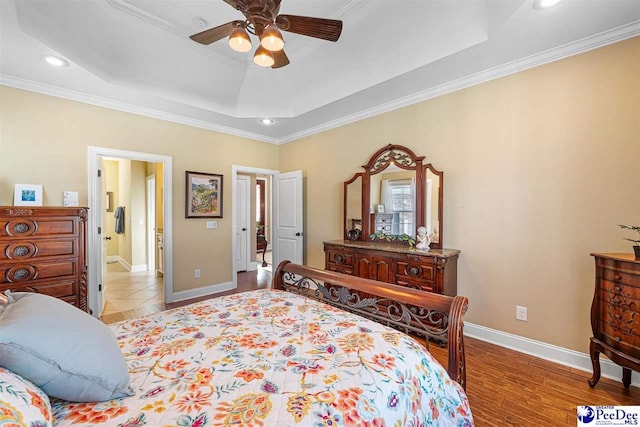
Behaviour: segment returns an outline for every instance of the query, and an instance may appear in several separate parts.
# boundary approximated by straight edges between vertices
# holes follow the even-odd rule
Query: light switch
[[[206,224],[206,228],[209,229],[216,229],[217,227],[217,221],[207,221]]]

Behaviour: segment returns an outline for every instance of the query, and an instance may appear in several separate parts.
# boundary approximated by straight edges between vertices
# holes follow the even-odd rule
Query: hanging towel
[[[115,233],[118,234],[123,234],[124,232],[124,216],[125,212],[124,211],[124,207],[120,206],[116,208],[114,216],[115,218]]]

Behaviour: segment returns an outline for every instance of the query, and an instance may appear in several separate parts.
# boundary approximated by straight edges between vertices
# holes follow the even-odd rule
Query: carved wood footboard
[[[285,290],[316,299],[411,334],[424,336],[427,350],[431,339],[441,342],[446,342],[448,350],[448,375],[466,389],[466,373],[463,331],[463,316],[468,306],[468,298],[461,296],[452,297],[403,287],[395,285],[295,264],[284,260],[279,265],[273,277],[272,288]],[[358,291],[377,296],[372,298],[361,298]]]

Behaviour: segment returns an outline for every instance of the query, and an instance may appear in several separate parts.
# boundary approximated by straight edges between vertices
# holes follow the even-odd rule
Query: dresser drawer
[[[635,309],[636,310],[640,309],[640,288],[635,287],[618,283],[611,282],[607,281],[600,281],[600,294],[602,299],[606,301],[610,300],[612,298],[631,298],[635,300],[637,305]]]
[[[62,298],[69,297],[66,299],[75,301],[75,295],[77,291],[77,284],[75,279],[58,279],[54,280],[48,280],[34,281],[27,283],[16,283],[0,284],[0,293],[8,290],[12,292],[32,292],[44,294],[58,298]]]
[[[53,240],[33,239],[30,241],[4,242],[0,243],[0,262],[5,261],[13,262],[36,258],[37,259],[44,259],[54,257],[74,257],[78,256],[78,244],[77,239],[61,239]]]
[[[629,272],[617,270],[613,270],[606,268],[602,268],[600,277],[603,281],[607,281],[619,284],[623,284],[640,288],[640,272],[636,274]]]
[[[426,291],[428,292],[441,293],[440,291],[434,283],[430,282],[414,280],[405,280],[400,276],[396,276],[396,284],[404,287]]]
[[[632,333],[625,329],[620,328],[610,323],[602,322],[600,326],[602,333],[601,338],[604,342],[612,347],[621,351],[628,355],[636,358],[640,358],[640,337],[638,334],[637,327]]]
[[[343,267],[349,267],[353,268],[354,262],[354,254],[349,252],[338,251],[332,250],[328,250],[326,254],[327,259],[326,260],[330,266]]]
[[[27,262],[20,262],[9,265],[0,265],[0,284],[5,283],[16,283],[27,282],[33,280],[49,279],[57,277],[70,276],[79,274],[78,267],[78,259],[67,259],[58,261],[36,262],[29,263]]]
[[[45,237],[49,236],[53,237],[60,236],[78,236],[77,220],[73,217],[51,218],[37,218],[17,217],[15,218],[6,218],[0,219],[0,237],[13,238],[22,238],[38,236]]]

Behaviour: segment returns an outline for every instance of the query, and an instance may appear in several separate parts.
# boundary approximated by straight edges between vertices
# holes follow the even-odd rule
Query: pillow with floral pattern
[[[32,427],[48,427],[52,426],[52,414],[50,401],[45,393],[29,381],[6,369],[0,367],[0,425],[12,425]]]

